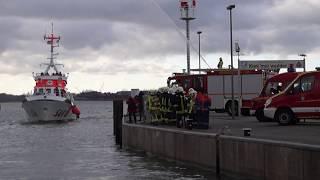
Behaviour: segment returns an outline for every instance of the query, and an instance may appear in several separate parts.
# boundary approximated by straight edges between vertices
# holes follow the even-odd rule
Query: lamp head
[[[228,6],[227,5],[227,10],[231,10],[236,7],[235,6],[234,4],[233,4]]]
[[[299,56],[306,57],[308,55],[304,54],[299,54]]]
[[[196,33],[200,35],[202,32],[203,31],[199,31]]]

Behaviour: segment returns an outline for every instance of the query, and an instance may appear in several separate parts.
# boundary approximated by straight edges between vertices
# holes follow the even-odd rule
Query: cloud
[[[66,71],[73,72],[115,74],[119,72],[126,74],[137,73],[167,73],[184,67],[186,63],[174,58],[185,56],[185,24],[180,18],[179,2],[170,0],[141,0],[137,1],[127,0],[71,0],[67,1],[61,0],[52,1],[46,0],[12,0],[8,1],[0,1],[0,74],[16,75],[39,71],[39,64],[46,61],[49,53],[49,49],[43,40],[43,35],[51,31],[50,23],[54,22],[56,33],[62,36],[59,52],[58,62],[64,63]],[[320,23],[320,2],[316,0],[243,0],[239,1],[231,0],[223,1],[199,0],[195,14],[196,20],[191,21],[190,34],[193,56],[197,53],[198,36],[196,32],[201,30],[201,52],[211,57],[224,55],[229,53],[229,13],[226,9],[227,5],[235,2],[236,8],[232,10],[233,20],[233,34],[234,40],[238,40],[242,51],[246,54],[255,56],[267,54],[277,55],[284,57],[304,53],[317,53],[320,48],[318,44],[320,38],[318,34]],[[169,65],[162,66],[165,63]]]

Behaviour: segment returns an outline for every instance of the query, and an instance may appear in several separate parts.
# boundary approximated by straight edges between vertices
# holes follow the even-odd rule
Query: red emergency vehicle
[[[169,87],[173,84],[177,84],[183,87],[186,92],[189,88],[193,88],[196,90],[203,89],[205,93],[207,93],[211,99],[212,103],[210,109],[211,109],[217,112],[226,112],[231,115],[232,93],[231,84],[232,70],[228,69],[213,69],[205,73],[207,74],[192,74],[190,75],[182,73],[174,73],[172,77],[169,77],[167,83]],[[258,96],[261,90],[266,79],[265,73],[261,70],[241,70],[239,73],[237,69],[234,69],[233,73],[234,77],[234,88],[235,110],[235,114],[238,114],[238,109],[240,109],[243,114],[249,114],[252,104],[252,99]]]
[[[266,101],[264,111],[264,115],[269,118],[273,118],[275,120],[281,125],[295,124],[299,119],[311,119],[320,118],[320,71],[313,71],[311,72],[306,72],[299,74],[293,82],[291,82],[285,90],[277,95],[271,97]]]
[[[239,109],[243,115],[250,115],[250,111],[252,104],[252,99],[258,96],[261,90],[266,79],[266,74],[261,70],[241,70],[239,73],[237,69],[234,69],[233,73],[234,85],[234,91],[235,109],[234,111],[237,116]],[[208,94],[211,99],[212,103],[211,108],[218,112],[226,112],[230,115],[232,115],[232,89],[231,85],[232,71],[228,69],[226,70],[219,70],[208,72],[207,76],[208,86]]]
[[[205,74],[191,74],[189,75],[185,73],[173,73],[173,75],[167,79],[167,86],[170,87],[175,84],[176,84],[184,88],[185,91],[187,91],[191,88],[198,90],[199,88],[203,89],[204,92],[207,93],[207,75]]]
[[[266,118],[263,113],[264,105],[267,99],[276,94],[277,94],[285,89],[300,73],[296,72],[285,72],[287,73],[283,73],[275,75],[268,79],[264,85],[264,86],[259,96],[253,99],[252,100],[252,111],[255,115],[258,121],[262,122],[265,121],[270,121],[273,119]]]

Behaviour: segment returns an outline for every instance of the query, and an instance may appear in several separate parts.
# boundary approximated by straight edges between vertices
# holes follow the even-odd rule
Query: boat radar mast
[[[54,60],[58,54],[59,53],[54,53],[54,48],[59,47],[59,42],[61,38],[60,36],[55,36],[53,30],[53,23],[51,23],[52,29],[52,30],[51,34],[45,34],[44,36],[44,40],[48,42],[46,43],[51,46],[50,57],[47,59],[50,59],[50,63],[45,63],[43,64],[48,66],[44,72],[46,75],[50,69],[51,68],[52,68],[58,73],[57,65],[64,65],[62,64],[56,64],[55,65]]]

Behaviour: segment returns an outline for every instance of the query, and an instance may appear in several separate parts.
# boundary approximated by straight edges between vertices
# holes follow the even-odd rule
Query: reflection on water
[[[215,179],[215,175],[212,172],[189,166],[148,156],[142,153],[120,150],[114,143],[112,119],[112,102],[79,102],[81,113],[81,119],[74,121],[70,121],[59,123],[28,123],[21,107],[21,103],[1,103],[0,120],[0,179],[161,179]]]

